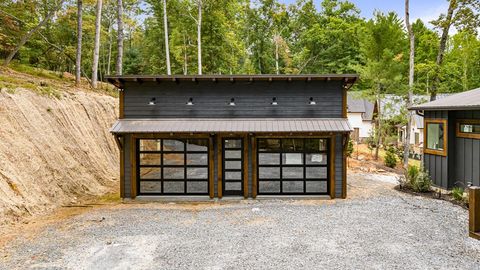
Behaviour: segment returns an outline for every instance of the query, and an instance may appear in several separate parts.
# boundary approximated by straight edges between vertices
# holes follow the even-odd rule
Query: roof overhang
[[[242,81],[250,82],[259,81],[314,81],[343,81],[345,85],[349,88],[358,80],[359,76],[358,74],[313,74],[291,75],[276,75],[270,75],[133,75],[111,76],[106,76],[107,81],[117,87],[123,89],[126,82],[135,82],[139,83],[148,82],[156,82],[158,83],[175,81],[173,82],[190,81],[196,82],[203,81],[227,81],[231,82]]]
[[[300,132],[333,133],[347,133],[352,131],[348,119],[340,118],[332,118],[328,119],[322,118],[305,118],[297,119],[285,118],[273,119],[261,118],[243,119],[235,118],[213,119],[200,118],[178,119],[123,119],[117,120],[109,132],[116,134],[133,133],[209,133],[232,132]]]

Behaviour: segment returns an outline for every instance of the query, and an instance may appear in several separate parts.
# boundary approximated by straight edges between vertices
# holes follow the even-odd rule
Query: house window
[[[426,127],[425,142],[425,147],[424,152],[427,154],[439,155],[446,156],[447,150],[447,120],[441,119],[426,119],[425,122]]]
[[[480,119],[461,119],[463,120],[458,120],[457,125],[457,137],[467,138],[480,139]]]
[[[419,145],[420,141],[420,136],[419,132],[415,132],[415,145]]]

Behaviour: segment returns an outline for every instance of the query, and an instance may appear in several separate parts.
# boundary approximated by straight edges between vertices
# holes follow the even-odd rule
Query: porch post
[[[470,237],[476,238],[476,239],[480,240],[480,187],[473,187],[473,186],[469,188],[469,225]]]

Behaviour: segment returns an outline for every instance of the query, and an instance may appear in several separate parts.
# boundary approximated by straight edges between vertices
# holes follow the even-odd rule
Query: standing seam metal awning
[[[341,132],[351,132],[352,129],[347,119],[341,118],[299,118],[295,119],[287,118],[278,118],[274,119],[268,118],[254,118],[250,119],[228,118],[217,119],[193,118],[187,119],[118,119],[109,132],[114,133],[149,133],[172,132],[202,133],[221,132]]]

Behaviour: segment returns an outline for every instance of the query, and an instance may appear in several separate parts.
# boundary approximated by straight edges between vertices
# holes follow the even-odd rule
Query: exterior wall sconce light
[[[151,98],[148,104],[148,105],[152,106],[156,105],[156,98]]]
[[[316,105],[316,103],[313,98],[314,97],[310,97],[309,102],[308,104],[311,105]]]
[[[187,103],[186,104],[186,105],[191,106],[193,106],[194,105],[193,100],[194,99],[190,97]]]
[[[236,104],[235,103],[235,99],[233,98],[231,98],[229,105],[231,106],[235,106]]]
[[[277,99],[278,98],[274,97],[272,99],[271,105],[276,106],[278,105]]]

